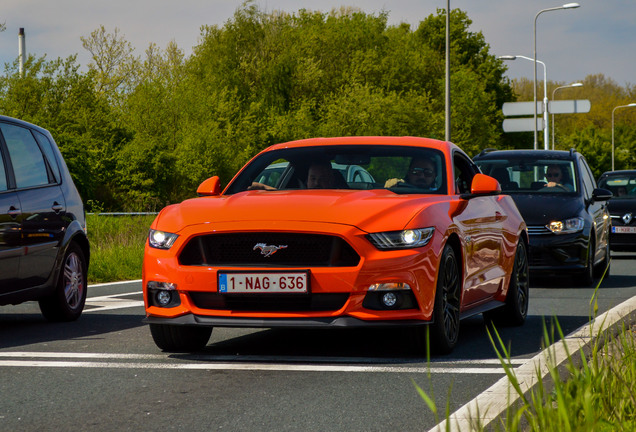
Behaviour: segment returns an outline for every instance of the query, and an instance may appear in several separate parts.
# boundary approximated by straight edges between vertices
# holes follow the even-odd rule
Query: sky
[[[636,0],[579,0],[580,8],[540,12],[545,9],[562,6],[566,0],[451,0],[450,8],[464,10],[473,22],[469,30],[483,33],[493,55],[520,55],[533,58],[535,16],[536,28],[537,59],[546,63],[548,80],[566,84],[582,80],[590,74],[602,74],[621,86],[636,85]],[[102,24],[110,34],[116,29],[135,49],[136,54],[142,56],[149,44],[153,43],[163,48],[173,40],[188,56],[199,42],[201,25],[224,26],[244,0],[3,0],[0,6],[0,22],[5,24],[6,30],[0,34],[0,66],[18,57],[18,34],[20,27],[25,29],[26,52],[39,57],[45,55],[48,60],[77,54],[79,65],[88,65],[90,55],[82,46],[80,37],[87,36]],[[388,13],[389,26],[407,22],[414,30],[421,20],[441,9],[447,8],[445,0],[255,0],[255,4],[264,12],[279,10],[292,13],[302,8],[325,12],[344,6],[353,6],[368,14]],[[519,59],[507,62],[509,78],[533,78],[533,62]],[[538,64],[537,78],[543,80],[543,68]]]

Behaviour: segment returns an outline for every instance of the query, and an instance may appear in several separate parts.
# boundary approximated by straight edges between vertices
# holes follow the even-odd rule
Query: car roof
[[[569,151],[557,150],[501,150],[485,149],[473,158],[474,161],[488,159],[511,158],[519,158],[548,159],[569,160],[573,160],[578,153],[573,148]]]
[[[450,147],[459,148],[452,143],[430,138],[404,136],[400,137],[388,136],[352,136],[348,137],[314,138],[304,139],[277,144],[271,146],[264,150],[265,151],[287,148],[295,148],[316,146],[347,145],[378,145],[401,146],[409,146],[433,148],[441,150],[449,150]]]
[[[38,130],[42,132],[48,132],[47,130],[39,126],[20,119],[4,115],[0,115],[0,121],[10,122]]]
[[[614,171],[610,171],[604,172],[601,176],[601,177],[606,176],[611,176],[630,175],[636,175],[636,170],[618,170]]]

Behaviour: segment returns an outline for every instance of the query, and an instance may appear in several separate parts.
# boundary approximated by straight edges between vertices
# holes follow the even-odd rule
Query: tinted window
[[[0,153],[0,191],[4,191],[7,190],[7,185],[6,172],[4,163],[4,159],[1,152]]]
[[[45,162],[44,157],[36,141],[31,133],[28,129],[13,125],[0,123],[0,129],[3,135],[8,149],[12,164],[17,188],[23,188],[48,184],[49,180],[47,170],[47,166]]]
[[[471,190],[472,179],[477,172],[469,160],[459,153],[455,153],[453,162],[454,166],[454,170],[455,184],[457,193],[469,193]]]
[[[60,173],[59,169],[53,150],[51,143],[47,137],[40,133],[34,130],[34,135],[39,144],[41,148],[44,152],[48,162],[49,167],[51,167],[56,182],[60,182]]]
[[[636,199],[636,174],[622,173],[621,174],[611,175],[604,177],[599,180],[599,187],[610,190],[613,194],[615,199]]]
[[[581,175],[584,186],[586,190],[586,198],[590,198],[595,187],[595,181],[586,163],[582,159],[582,164]]]
[[[502,191],[507,193],[536,191],[544,193],[565,193],[577,191],[576,171],[574,166],[574,162],[567,160],[543,159],[528,158],[490,159],[476,161],[482,172],[497,179],[501,185]]]
[[[445,194],[447,190],[445,175],[445,161],[442,153],[437,150],[417,147],[359,145],[351,146],[318,146],[294,148],[265,152],[251,162],[230,185],[226,193],[231,194],[254,188],[297,189],[313,188],[310,178],[314,171],[331,171],[332,186],[325,188],[342,189],[388,189],[395,193]]]

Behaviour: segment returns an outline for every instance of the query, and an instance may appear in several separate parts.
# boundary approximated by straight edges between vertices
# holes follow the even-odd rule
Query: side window
[[[584,159],[580,159],[580,168],[581,174],[580,172],[581,177],[585,190],[584,195],[589,199],[592,195],[592,193],[595,187],[595,181]]]
[[[45,155],[48,161],[48,164],[51,168],[56,182],[59,182],[61,179],[59,167],[56,159],[54,155],[52,144],[46,136],[34,130],[34,135]]]
[[[36,141],[31,133],[28,129],[10,124],[0,123],[0,129],[4,137],[13,168],[17,188],[23,188],[48,184],[49,182],[47,167],[44,157]]]
[[[0,154],[0,192],[2,191],[6,191],[8,187],[7,184],[6,172],[5,168],[4,159],[1,151]]]
[[[477,173],[477,168],[465,157],[457,151],[453,157],[453,165],[456,193],[470,193],[473,176]]]

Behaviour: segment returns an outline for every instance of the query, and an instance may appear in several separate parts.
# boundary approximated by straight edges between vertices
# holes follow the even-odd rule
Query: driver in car
[[[546,187],[560,187],[572,192],[572,186],[568,184],[565,181],[562,167],[559,165],[549,165],[546,170],[545,176],[547,181]]]
[[[436,174],[436,167],[432,160],[425,158],[414,158],[411,162],[404,180],[400,179],[388,179],[384,187],[388,188],[401,185],[409,185],[421,189],[432,191],[437,191],[437,188],[435,184]]]

